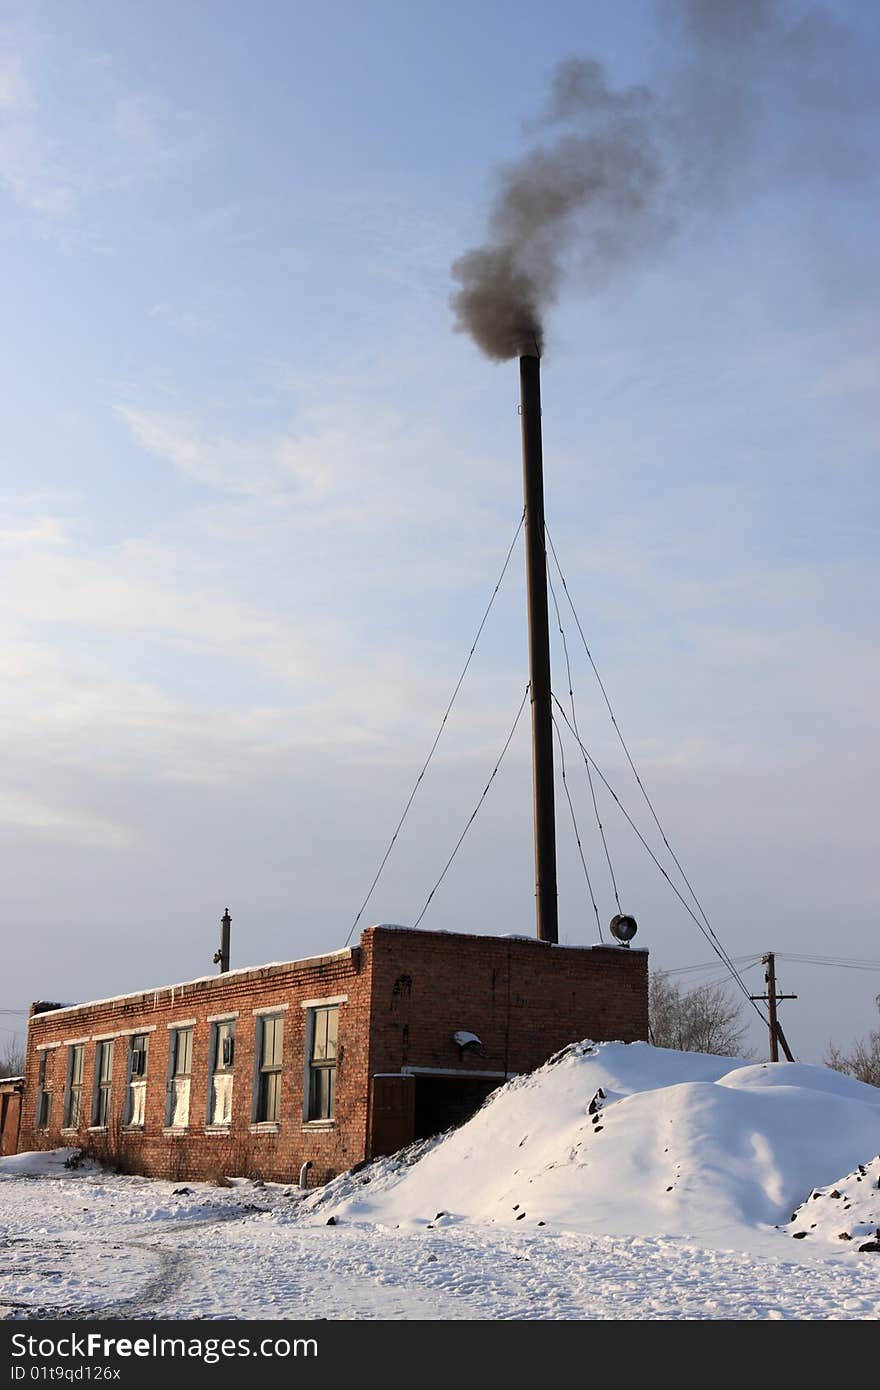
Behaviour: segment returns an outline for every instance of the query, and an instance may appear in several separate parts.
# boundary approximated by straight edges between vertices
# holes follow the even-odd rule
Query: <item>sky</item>
[[[210,973],[223,908],[231,909],[233,966],[329,951],[344,945],[429,749],[514,536],[522,508],[517,365],[489,361],[453,324],[451,262],[483,238],[499,166],[545,138],[537,125],[556,65],[574,56],[599,59],[612,86],[663,85],[684,62],[679,3],[401,4],[112,4],[0,3],[0,276],[2,280],[0,510],[0,862],[4,887],[1,1009],[25,1009],[33,998],[80,1000]],[[700,74],[742,123],[735,153],[719,138],[711,191],[626,270],[586,282],[575,265],[545,319],[543,418],[547,522],[590,650],[659,818],[725,950],[752,960],[765,950],[877,961],[878,577],[877,103],[873,94],[880,14],[842,2],[823,13],[792,0],[778,14],[813,46],[761,86],[745,85],[732,58]],[[495,766],[528,679],[521,536],[441,742],[359,926],[417,918]],[[529,934],[535,930],[530,751],[525,715],[481,809],[421,923],[425,928]],[[876,1028],[880,972],[779,962],[784,1027],[797,1056],[810,1062]],[[634,914],[655,969],[679,969],[714,959],[707,944],[601,787],[598,801],[623,909]],[[570,613],[562,611],[583,741],[658,855],[665,853],[616,738]],[[592,945],[597,925],[557,773],[560,938]],[[569,740],[565,766],[604,933],[616,905],[579,752]],[[566,699],[564,651],[554,634],[554,689]],[[750,1045],[764,1049],[760,1020],[751,1013]],[[761,968],[743,978],[759,994]]]

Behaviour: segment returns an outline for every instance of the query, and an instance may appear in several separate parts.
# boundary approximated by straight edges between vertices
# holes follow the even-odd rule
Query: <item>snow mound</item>
[[[745,1227],[776,1232],[815,1187],[833,1185],[841,1173],[858,1174],[867,1193],[871,1185],[859,1168],[880,1149],[880,1090],[819,1066],[747,1061],[654,1048],[644,1043],[584,1043],[573,1045],[536,1072],[505,1084],[463,1127],[342,1176],[304,1203],[299,1212],[315,1220],[362,1221],[400,1226],[440,1226],[461,1220],[604,1235],[695,1236],[705,1244],[738,1243]]]
[[[80,1149],[71,1147],[64,1147],[52,1150],[24,1152],[0,1158],[0,1179],[9,1178],[59,1176],[74,1176],[78,1173],[92,1175],[101,1171],[100,1166],[92,1160],[80,1158]]]
[[[793,1214],[786,1231],[796,1239],[811,1239],[811,1243],[824,1242],[836,1247],[842,1241],[861,1253],[880,1253],[880,1155],[868,1163],[859,1165],[844,1177],[822,1188],[814,1189]]]

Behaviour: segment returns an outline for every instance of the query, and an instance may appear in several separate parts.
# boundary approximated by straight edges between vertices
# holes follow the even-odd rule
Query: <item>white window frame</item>
[[[281,1092],[285,1036],[283,1007],[255,1013],[254,1079],[252,1107],[252,1126],[276,1129],[280,1126],[281,1112]],[[277,1116],[268,1119],[261,1114],[263,1097],[263,1078],[264,1072],[262,1060],[266,1025],[269,1021],[281,1025],[281,1060],[278,1066],[270,1069],[278,1078],[278,1095]]]
[[[212,1129],[230,1129],[232,1121],[232,1092],[234,1088],[236,1017],[231,1015],[227,1017],[216,1017],[211,1020],[211,1034],[209,1056],[209,1069],[207,1091],[206,1126]],[[229,1079],[229,1120],[214,1120],[216,1094],[215,1081],[218,1074]],[[228,1065],[222,1064],[218,1069],[219,1050],[221,1030],[228,1030],[226,1035],[232,1039],[232,1059]]]
[[[303,1097],[303,1125],[328,1128],[336,1123],[336,1087],[338,1067],[340,1004],[347,1001],[345,996],[337,996],[323,1000],[313,1000],[303,1004],[306,1015]],[[336,1053],[332,1064],[315,1064],[313,1057],[317,1014],[335,1010],[337,1023],[336,1036]],[[313,1074],[315,1070],[334,1072],[332,1084],[332,1108],[329,1116],[312,1115],[312,1098]]]
[[[83,1121],[83,1111],[82,1102],[84,1086],[85,1062],[85,1041],[67,1043],[67,1072],[65,1090],[63,1124],[63,1129],[75,1131],[79,1129]],[[74,1088],[73,1075],[74,1054],[78,1051],[81,1060],[80,1077]],[[77,1096],[77,1112],[76,1123],[71,1123],[72,1117],[71,1113],[74,1090]]]
[[[126,1128],[144,1129],[146,1120],[146,1099],[147,1077],[149,1065],[149,1033],[145,1031],[129,1034],[129,1040],[126,1098]],[[144,1047],[138,1050],[138,1054],[144,1056],[144,1069],[142,1073],[134,1073],[135,1039],[144,1039]],[[135,1119],[137,1098],[141,1102],[140,1107],[141,1119]]]
[[[185,1021],[169,1027],[168,1071],[167,1076],[165,1126],[166,1131],[180,1132],[189,1128],[192,1093],[192,1072],[195,1022]],[[178,1073],[179,1041],[182,1034],[189,1034],[189,1071]],[[175,1115],[178,1111],[178,1084],[187,1081],[186,1121],[182,1124],[179,1119],[175,1122]]]
[[[106,1129],[109,1125],[112,1097],[114,1038],[97,1039],[95,1049],[91,1125],[91,1129]],[[102,1082],[102,1067],[100,1063],[105,1055],[109,1060],[109,1078],[106,1083]],[[101,1113],[104,1108],[103,1096],[106,1092],[106,1109],[102,1119]]]

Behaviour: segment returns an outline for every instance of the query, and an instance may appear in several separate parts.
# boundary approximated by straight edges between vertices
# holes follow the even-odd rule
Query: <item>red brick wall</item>
[[[647,952],[615,947],[573,948],[553,946],[531,938],[485,937],[370,927],[362,938],[372,955],[372,1000],[371,1073],[423,1067],[518,1072],[531,1070],[568,1043],[584,1038],[630,1041],[647,1039]],[[457,1029],[475,1032],[483,1042],[480,1054],[462,1054],[451,1036]]]
[[[75,1146],[90,1140],[98,1149],[118,1146],[134,1170],[175,1179],[247,1172],[282,1181],[297,1181],[303,1161],[312,1161],[311,1182],[321,1182],[364,1157],[367,1122],[367,1020],[369,989],[358,948],[332,957],[232,973],[193,983],[58,1011],[33,1014],[30,1020],[20,1150]],[[340,1007],[336,1124],[330,1128],[308,1127],[302,1119],[306,1012],[300,1001],[347,995]],[[252,1010],[283,1006],[284,1029],[279,1132],[252,1131],[257,1020]],[[213,1133],[207,1123],[211,1016],[237,1011],[232,1124],[228,1133]],[[172,1032],[167,1025],[194,1019],[189,1124],[185,1135],[165,1135],[167,1086]],[[123,1125],[128,1077],[130,1034],[150,1027],[144,1129],[125,1131]],[[90,1130],[97,1042],[102,1035],[122,1032],[114,1038],[111,1119],[106,1134]],[[85,1041],[82,1121],[77,1132],[63,1129],[69,1042]],[[60,1044],[49,1049],[46,1078],[53,1092],[49,1128],[38,1129],[40,1044]]]
[[[508,1073],[531,1070],[564,1045],[581,1038],[634,1040],[647,1038],[647,953],[614,947],[579,949],[552,946],[530,939],[484,937],[374,927],[364,931],[359,948],[303,962],[274,965],[82,1006],[33,1013],[30,1020],[20,1150],[93,1144],[118,1151],[134,1171],[177,1179],[249,1172],[280,1181],[296,1181],[303,1161],[311,1161],[310,1183],[320,1183],[364,1158],[368,1151],[370,1082],[375,1073],[395,1073],[406,1067]],[[346,995],[340,1006],[335,1124],[322,1129],[305,1125],[302,1119],[306,1013],[302,1001]],[[279,1132],[252,1131],[257,1021],[252,1010],[284,1004],[284,1042]],[[213,1133],[207,1125],[211,1016],[237,1011],[232,1123],[227,1133]],[[184,1134],[164,1134],[172,1023],[193,1020],[194,1024],[189,1126]],[[122,1126],[127,1091],[130,1035],[150,1027],[145,1126],[127,1133]],[[111,1121],[105,1133],[90,1132],[97,1041],[110,1033],[114,1037]],[[76,1133],[63,1129],[69,1043],[85,1038],[82,1123]],[[38,1128],[40,1046],[49,1047],[46,1076],[53,1095],[49,1128]],[[479,1054],[461,1054],[451,1037],[456,1029],[471,1030],[482,1039]]]

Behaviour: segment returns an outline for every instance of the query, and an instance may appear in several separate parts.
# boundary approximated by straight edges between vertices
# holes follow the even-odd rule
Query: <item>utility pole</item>
[[[768,1003],[769,1013],[769,1034],[770,1060],[778,1063],[779,1057],[778,1045],[781,1044],[787,1060],[793,1063],[794,1059],[777,1016],[777,1002],[786,999],[795,999],[799,996],[792,994],[778,994],[776,988],[775,955],[772,951],[762,956],[762,963],[766,966],[765,979],[767,986],[767,994],[759,996],[750,996],[753,1002],[762,1001]]]

